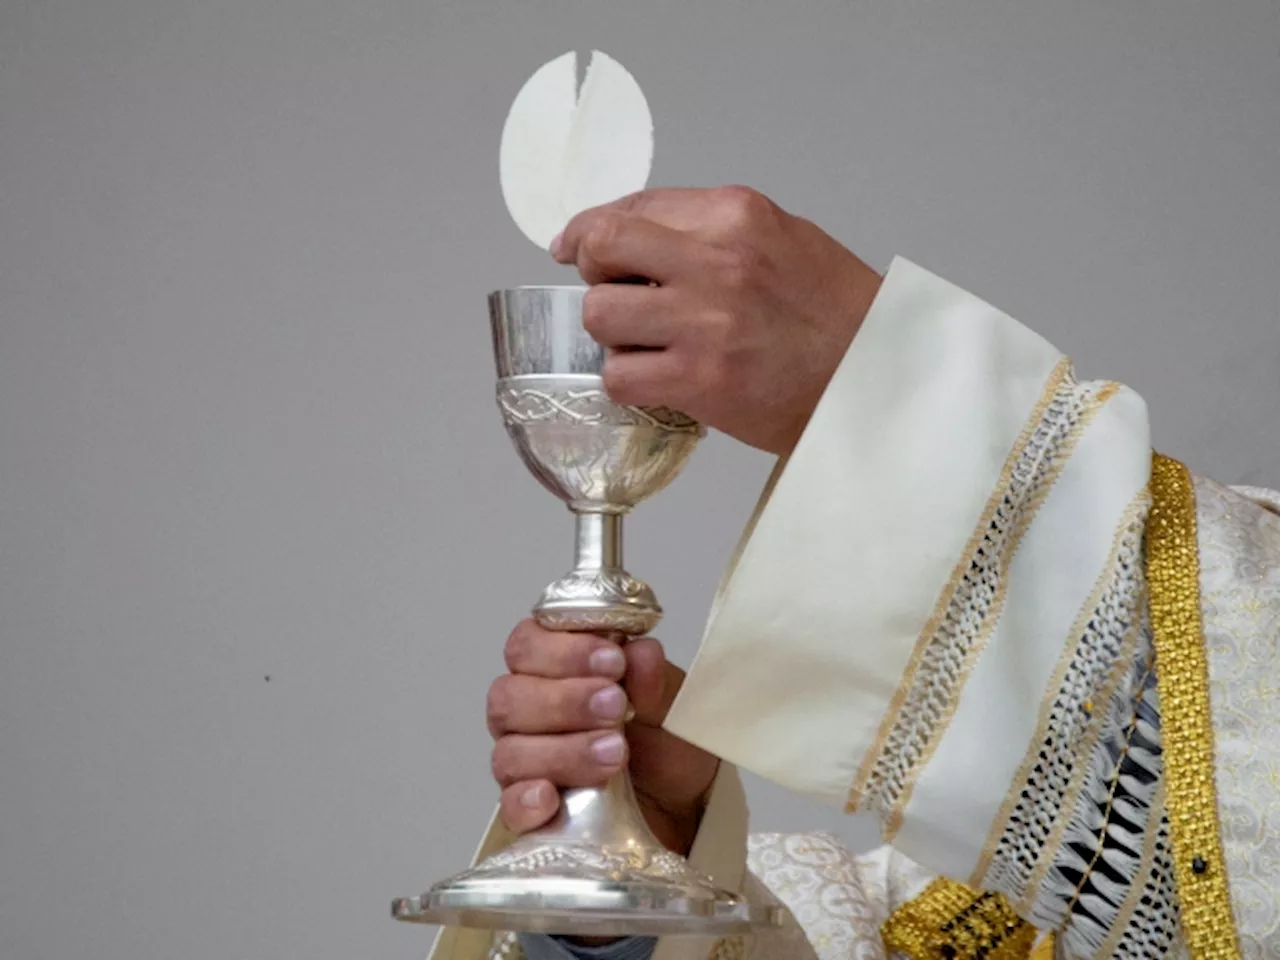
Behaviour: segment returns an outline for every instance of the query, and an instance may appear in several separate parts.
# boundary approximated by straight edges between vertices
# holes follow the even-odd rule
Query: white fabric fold
[[[990,305],[899,257],[791,456],[759,508],[715,604],[695,662],[666,723],[670,731],[783,786],[832,806],[843,807],[927,626],[1004,472],[1009,457],[1063,358],[1050,344]]]
[[[1074,631],[1096,585],[1106,578],[1112,549],[1146,486],[1151,455],[1145,403],[1119,384],[1077,384],[1067,359],[1043,339],[987,303],[899,257],[892,265],[874,304],[793,454],[772,478],[715,601],[697,657],[666,723],[671,732],[778,784],[831,806],[874,811],[899,849],[936,872],[967,881],[983,852],[1034,738],[1059,665],[1080,640]]]
[[[1078,425],[1079,439],[1032,518],[1004,573],[1002,605],[988,641],[955,704],[955,712],[912,791],[895,844],[906,856],[925,861],[943,875],[968,879],[974,871],[992,824],[1010,791],[1023,788],[1016,778],[1038,725],[1043,702],[1060,694],[1054,672],[1065,653],[1073,652],[1080,639],[1074,628],[1082,614],[1092,613],[1091,595],[1100,578],[1111,574],[1109,563],[1116,534],[1132,524],[1130,511],[1146,487],[1149,474],[1145,405],[1132,391],[1120,390],[1108,399],[1101,399],[1095,417]]]

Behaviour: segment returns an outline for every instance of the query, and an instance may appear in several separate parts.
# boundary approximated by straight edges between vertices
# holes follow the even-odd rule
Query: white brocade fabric
[[[1280,494],[1249,488],[1229,489],[1202,479],[1197,484],[1202,600],[1206,641],[1209,653],[1212,713],[1216,737],[1216,779],[1229,882],[1244,958],[1280,958]]]
[[[802,834],[754,834],[749,841],[748,868],[790,911],[818,960],[882,960],[895,955],[886,951],[879,930],[892,911],[915,896],[932,879],[923,868],[886,847],[858,856],[852,855],[839,839],[825,832]],[[762,942],[752,956],[762,960],[779,960],[792,954],[762,952],[770,945]]]

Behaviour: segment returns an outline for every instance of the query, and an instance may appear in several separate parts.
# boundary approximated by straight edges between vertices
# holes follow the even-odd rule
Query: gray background
[[[482,703],[508,629],[570,557],[570,518],[523,473],[495,418],[483,296],[492,285],[572,281],[509,224],[497,183],[497,142],[510,98],[535,67],[569,49],[603,48],[636,74],[657,120],[656,184],[750,183],[818,221],[880,268],[900,252],[1000,305],[1076,356],[1085,374],[1123,378],[1151,401],[1159,447],[1224,480],[1280,483],[1280,6],[1274,0],[1081,2],[864,0],[755,3],[510,0],[0,0],[0,959],[43,960],[420,958],[431,932],[390,922],[387,903],[465,865],[491,809]],[[630,566],[654,584],[670,611],[662,631],[678,663],[690,658],[716,580],[770,465],[764,458],[714,437],[681,480],[630,524]],[[865,843],[861,826],[751,781],[759,827],[834,826]]]

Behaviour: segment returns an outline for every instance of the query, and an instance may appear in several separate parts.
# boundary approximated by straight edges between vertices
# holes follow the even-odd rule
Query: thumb
[[[636,722],[656,727],[662,725],[684,679],[684,672],[666,661],[662,645],[654,638],[645,637],[627,643],[624,648],[627,664],[623,685],[635,714]]]

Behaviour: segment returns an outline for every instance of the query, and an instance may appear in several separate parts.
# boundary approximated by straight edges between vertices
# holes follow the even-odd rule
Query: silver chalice
[[[582,328],[583,287],[521,287],[491,293],[489,303],[497,376],[497,400],[506,429],[526,466],[542,484],[566,504],[577,522],[574,568],[546,588],[532,610],[535,619],[550,630],[604,632],[624,640],[652,631],[663,614],[651,588],[624,570],[622,555],[622,519],[635,505],[666,487],[678,474],[706,430],[701,424],[676,411],[615,405],[604,392],[600,377],[606,353]],[[636,935],[726,935],[780,923],[779,908],[752,904],[691,868],[685,859],[663,847],[649,829],[638,806],[629,776],[625,771],[601,787],[565,790],[558,815],[551,823],[422,894],[393,902],[393,917],[406,921],[511,931],[601,937]]]

